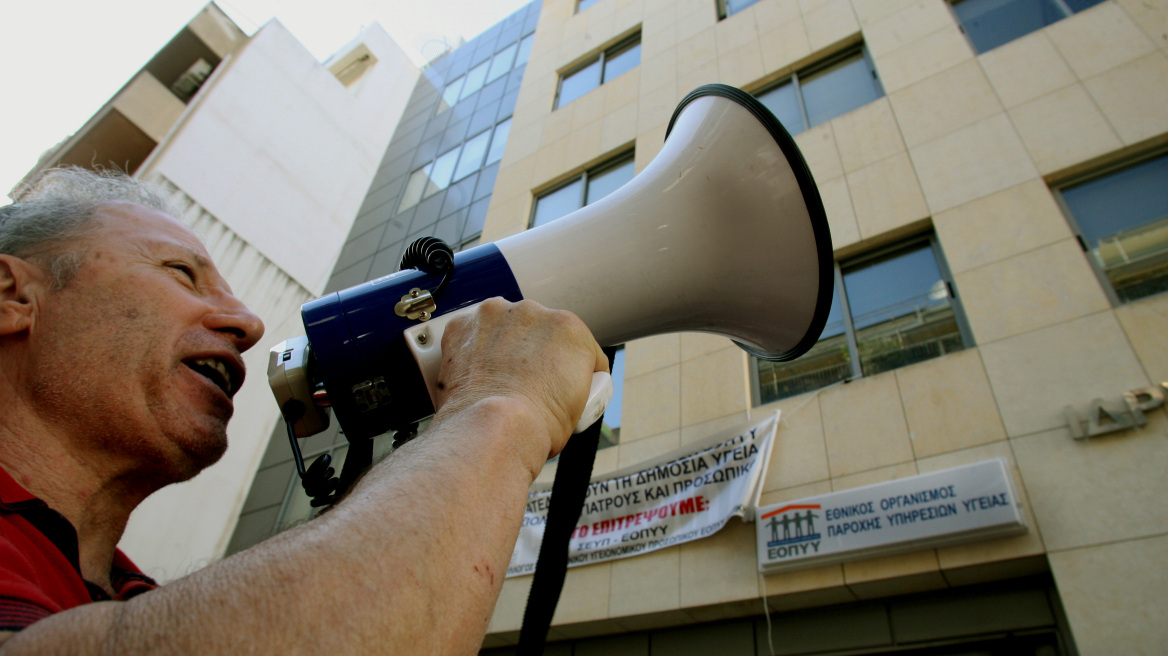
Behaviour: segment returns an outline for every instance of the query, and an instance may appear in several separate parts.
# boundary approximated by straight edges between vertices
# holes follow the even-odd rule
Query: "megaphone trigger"
[[[441,343],[447,325],[452,319],[473,313],[478,303],[440,316],[407,328],[403,332],[407,346],[419,369],[434,407],[438,408],[437,387],[442,361]],[[611,376],[608,372],[595,372],[592,377],[588,399],[583,412],[574,430],[574,434],[579,434],[601,418],[614,393],[614,388]]]

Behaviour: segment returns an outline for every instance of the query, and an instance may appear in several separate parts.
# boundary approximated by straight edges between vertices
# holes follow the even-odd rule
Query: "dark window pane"
[[[866,60],[859,54],[801,80],[803,98],[806,108],[809,126],[814,126],[841,115],[883,96],[882,87],[875,78]]]
[[[795,86],[789,82],[781,86],[759,95],[758,100],[771,111],[791,136],[797,134],[805,129],[803,118],[799,105]]]
[[[625,162],[594,175],[590,176],[586,194],[585,205],[593,203],[619,188],[633,178],[635,165],[634,159],[630,159]]]
[[[483,86],[489,67],[489,62],[484,62],[467,73],[465,82],[459,98],[463,99],[476,92]]]
[[[514,66],[519,66],[525,64],[528,60],[534,39],[534,34],[529,34],[520,41],[518,53]]]
[[[486,166],[501,159],[508,136],[511,123],[511,119],[509,118],[495,126],[493,136],[485,162]]]
[[[497,79],[511,70],[513,61],[519,44],[513,44],[496,54],[492,59],[486,81],[488,83]]]
[[[1065,0],[1066,3],[1074,13],[1077,13],[1094,6],[1103,2],[1105,0]]]
[[[531,227],[539,226],[566,215],[580,208],[583,183],[582,177],[567,185],[538,198]]]
[[[490,130],[486,130],[470,139],[464,144],[460,158],[452,179],[458,181],[480,168],[490,137]]]
[[[561,107],[600,85],[601,63],[597,60],[585,67],[563,78],[557,103],[557,107]]]
[[[1095,260],[1106,274],[1122,301],[1128,301],[1168,290],[1168,155],[1157,158],[1091,181],[1062,190],[1063,198],[1078,224]]]
[[[792,362],[778,363],[763,361],[758,362],[761,403],[767,403],[821,388],[852,376],[852,367],[838,295],[834,295],[827,323],[819,341],[805,354]]]
[[[960,21],[970,39],[979,53],[985,52],[1051,24],[1065,17],[1064,11],[1052,0],[965,0],[955,5],[955,10]]]
[[[725,0],[725,16],[730,16],[758,2],[760,0]]]
[[[925,244],[913,250],[892,256],[844,274],[843,278],[855,329],[861,367],[864,375],[871,375],[931,358],[964,348],[945,282],[942,278],[931,246]]]
[[[641,48],[639,42],[628,48],[606,57],[603,78],[603,82],[607,82],[632,69],[639,65]]]

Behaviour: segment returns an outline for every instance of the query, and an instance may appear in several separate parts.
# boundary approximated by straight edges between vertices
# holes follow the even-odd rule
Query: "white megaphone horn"
[[[833,292],[832,246],[822,202],[798,147],[772,114],[751,95],[724,85],[706,85],[688,94],[676,108],[659,155],[626,185],[602,199],[556,221],[454,255],[441,271],[406,270],[306,303],[302,310],[307,336],[288,340],[272,349],[268,376],[293,433],[300,438],[323,430],[329,419],[320,406],[326,397],[351,442],[420,421],[435,411],[429,391],[437,375],[441,329],[451,314],[498,295],[513,301],[529,298],[551,308],[571,310],[585,322],[601,345],[610,346],[661,333],[693,330],[727,336],[759,358],[782,361],[796,358],[817,342],[826,321]]]

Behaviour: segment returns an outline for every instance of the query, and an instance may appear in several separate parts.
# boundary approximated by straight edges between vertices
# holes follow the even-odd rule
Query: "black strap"
[[[540,656],[545,646],[547,633],[559,600],[566,574],[569,543],[581,514],[594,462],[604,417],[581,433],[572,437],[561,453],[549,503],[547,519],[515,656]],[[611,370],[616,349],[605,349]]]

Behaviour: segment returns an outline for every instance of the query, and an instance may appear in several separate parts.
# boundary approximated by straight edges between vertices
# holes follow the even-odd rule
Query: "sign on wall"
[[[934,547],[1025,532],[1025,519],[1014,491],[1008,465],[1004,460],[996,459],[936,472],[759,508],[756,521],[759,569],[767,573]]]
[[[674,452],[656,460],[590,482],[581,516],[569,545],[568,567],[577,566],[637,555],[709,536],[718,531],[734,516],[744,517],[756,501],[759,482],[769,457],[779,417],[777,413],[764,421],[729,438],[718,438]],[[522,528],[507,573],[507,577],[534,573],[544,529],[551,495],[551,485],[534,487],[529,495]]]

